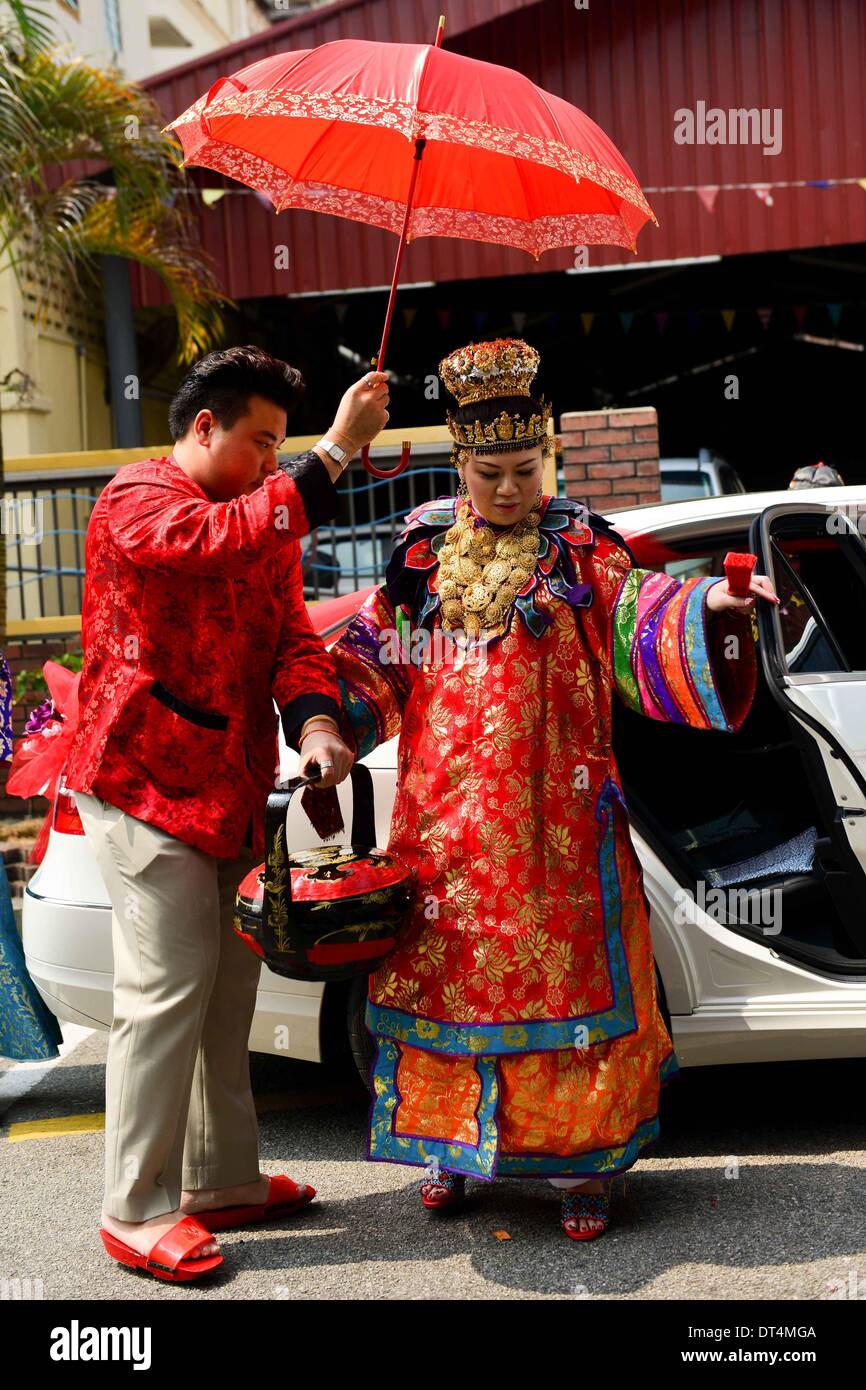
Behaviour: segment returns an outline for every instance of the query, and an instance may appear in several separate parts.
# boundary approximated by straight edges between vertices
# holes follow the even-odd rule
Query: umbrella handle
[[[222,86],[227,83],[231,83],[241,92],[247,92],[248,86],[235,77],[230,75],[218,78],[210,87],[200,114],[200,125],[205,134],[210,136],[211,132],[206,113],[208,107]]]
[[[396,466],[390,469],[380,469],[370,461],[369,452],[370,445],[365,445],[361,450],[361,458],[363,466],[371,476],[381,479],[394,478],[400,475],[408,466],[411,450],[411,441],[403,441],[400,459]]]

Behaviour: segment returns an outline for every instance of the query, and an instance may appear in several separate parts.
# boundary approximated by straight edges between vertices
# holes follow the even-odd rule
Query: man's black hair
[[[201,409],[210,409],[222,428],[228,430],[247,412],[250,395],[258,395],[283,408],[288,416],[297,406],[306,389],[302,374],[283,360],[275,358],[257,346],[246,345],[213,352],[201,358],[185,376],[170,404],[168,418],[172,440],[177,441],[185,435]]]

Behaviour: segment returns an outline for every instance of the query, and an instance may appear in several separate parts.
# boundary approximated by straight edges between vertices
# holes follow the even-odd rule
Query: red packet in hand
[[[731,594],[738,597],[749,597],[751,579],[757,558],[754,554],[729,552],[725,557],[724,564],[725,574]]]

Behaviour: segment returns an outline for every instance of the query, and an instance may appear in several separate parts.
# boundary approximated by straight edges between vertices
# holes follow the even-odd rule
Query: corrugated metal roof
[[[593,265],[839,244],[866,240],[866,193],[857,186],[774,189],[769,207],[750,189],[721,191],[711,212],[695,193],[652,190],[702,185],[866,178],[866,64],[866,7],[857,0],[737,0],[622,0],[578,10],[570,0],[342,0],[152,79],[146,84],[169,122],[218,78],[269,54],[350,37],[406,42],[432,42],[440,9],[447,13],[446,48],[519,69],[540,86],[578,104],[613,138],[641,182],[661,225],[640,233],[637,259],[615,248],[590,248]],[[396,248],[394,235],[336,217],[291,210],[277,217],[252,196],[230,196],[201,212],[201,244],[215,257],[227,292],[237,299],[389,285]],[[538,262],[517,251],[449,238],[418,238],[405,252],[401,283],[549,272],[573,265],[569,250],[547,253]],[[709,108],[756,108],[782,112],[782,142],[779,154],[764,154],[759,145],[678,143],[674,140],[675,111],[695,108],[700,100]],[[155,276],[133,267],[137,303],[161,304],[167,299]],[[274,244],[288,245],[291,274],[274,266]],[[225,186],[224,180],[199,169],[193,176],[203,186]]]

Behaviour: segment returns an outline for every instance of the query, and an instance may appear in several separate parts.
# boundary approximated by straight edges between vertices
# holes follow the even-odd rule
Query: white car
[[[659,465],[662,501],[674,501],[746,492],[746,488],[735,469],[723,458],[707,448],[700,448],[694,457],[660,457]]]
[[[725,552],[752,550],[783,600],[781,607],[759,602],[760,649],[758,691],[743,728],[735,734],[673,726],[633,714],[615,699],[614,748],[630,809],[633,838],[643,867],[663,1009],[681,1065],[862,1056],[866,1050],[866,551],[857,520],[866,514],[866,488],[836,487],[792,493],[739,494],[617,511],[610,517],[643,566],[677,574],[722,574]],[[45,1001],[60,1019],[107,1029],[113,1012],[110,904],[69,794],[59,793],[46,857],[26,889],[22,930],[27,966]],[[351,1046],[366,1080],[371,1042],[363,1023],[365,977],[349,985],[292,982],[263,966],[249,1047],[285,1056],[275,1025],[288,1025],[288,1055],[315,1062]],[[387,846],[395,788],[397,739],[363,759],[373,771],[377,844]],[[286,843],[298,848],[319,843],[295,795],[290,807]],[[351,786],[348,779],[338,788],[345,825],[351,825]],[[283,775],[294,773],[298,756],[281,741]],[[342,625],[326,627],[314,611],[325,641],[335,639]]]

